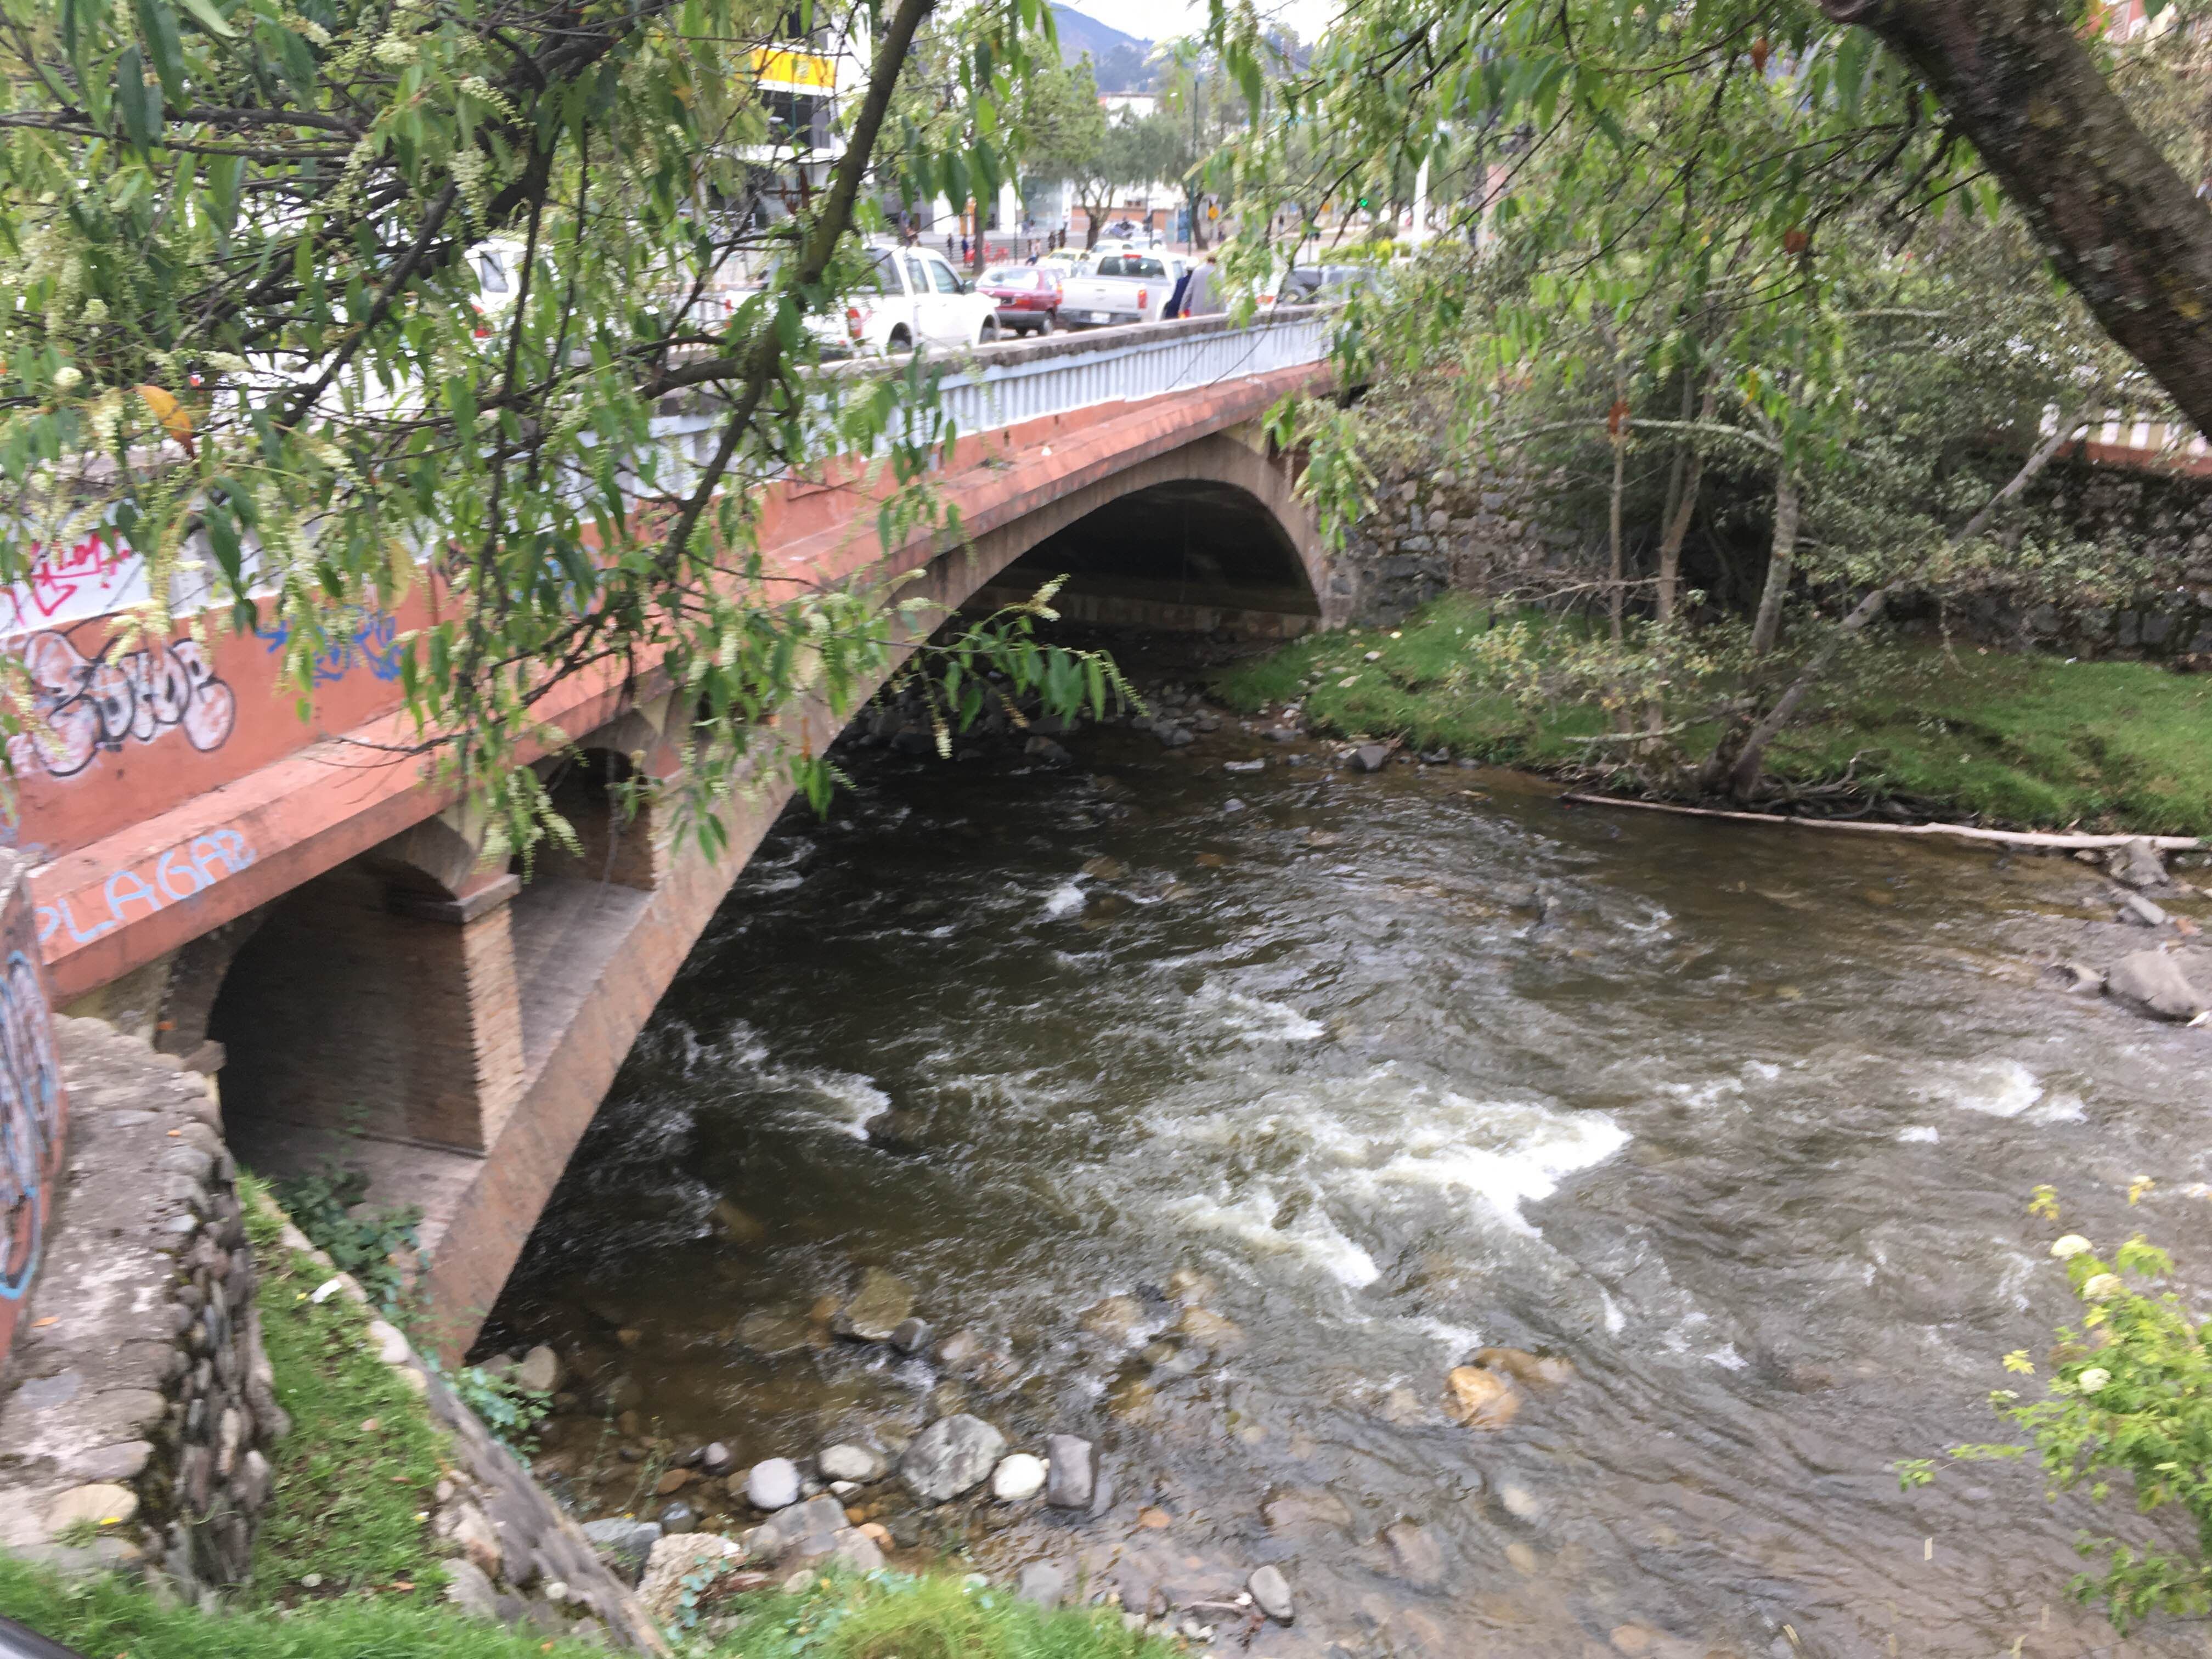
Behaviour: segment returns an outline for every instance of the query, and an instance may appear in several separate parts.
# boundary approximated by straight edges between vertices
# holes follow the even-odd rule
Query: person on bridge
[[[1175,319],[1183,315],[1182,306],[1192,276],[1192,268],[1187,267],[1178,276],[1170,299],[1162,314],[1164,319]]]
[[[1186,318],[1222,313],[1225,308],[1216,289],[1215,281],[1218,254],[1209,252],[1204,262],[1193,269],[1188,276],[1182,297],[1181,314]]]

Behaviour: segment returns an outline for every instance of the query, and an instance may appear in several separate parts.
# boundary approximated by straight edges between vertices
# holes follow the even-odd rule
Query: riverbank
[[[2212,755],[2202,736],[2212,725],[2212,677],[2186,676],[2142,662],[2083,662],[1896,641],[1869,647],[1769,752],[1770,773],[1791,787],[1848,784],[1864,800],[1896,803],[1917,816],[1967,817],[2012,827],[2212,835]],[[1605,732],[1603,714],[1586,702],[1528,702],[1480,672],[1468,642],[1492,624],[1491,611],[1469,596],[1449,596],[1418,611],[1395,629],[1357,629],[1309,637],[1216,673],[1212,687],[1224,702],[1248,712],[1297,702],[1308,726],[1338,735],[1400,738],[1411,749],[1585,778],[1602,777],[1589,740]],[[1672,735],[1685,757],[1702,754],[1715,735],[1711,724],[1693,723]],[[1682,702],[1703,703],[1712,688],[1695,686]]]

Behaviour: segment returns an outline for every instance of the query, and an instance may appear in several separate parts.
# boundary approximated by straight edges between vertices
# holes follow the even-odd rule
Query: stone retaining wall
[[[270,1493],[270,1468],[260,1449],[286,1426],[273,1396],[253,1301],[254,1267],[210,1082],[100,1021],[57,1017],[52,1027],[71,1105],[71,1139],[55,1198],[45,1260],[15,1334],[0,1403],[0,1547],[64,1566],[139,1565],[158,1570],[193,1598],[205,1600],[243,1579],[251,1565],[255,1522]]]

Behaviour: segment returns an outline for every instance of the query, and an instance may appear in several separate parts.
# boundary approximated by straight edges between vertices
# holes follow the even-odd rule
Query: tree
[[[1099,99],[1090,59],[1086,55],[1073,64],[1042,64],[1025,86],[1034,138],[1023,156],[1024,173],[1039,182],[1073,181],[1085,175],[1106,147],[1108,125]]]
[[[2212,210],[2142,127],[2075,27],[2044,0],[1822,0],[1829,16],[1867,28],[1914,67],[2034,230],[2042,246],[2113,339],[2143,364],[2203,432],[2212,433]],[[2152,4],[2152,21],[2166,8]]]
[[[200,565],[226,609],[190,625],[283,628],[284,667],[305,694],[318,657],[361,613],[434,582],[437,620],[404,641],[401,684],[420,743],[525,842],[550,812],[523,751],[549,689],[576,674],[631,675],[658,661],[696,715],[700,742],[688,785],[702,836],[747,766],[792,763],[817,785],[823,774],[761,736],[772,711],[809,690],[841,702],[883,669],[905,621],[875,583],[796,595],[769,582],[754,538],[758,486],[835,452],[888,453],[887,539],[935,520],[927,462],[938,423],[925,375],[836,386],[811,374],[822,349],[807,319],[836,315],[861,263],[854,242],[872,169],[900,176],[916,196],[1002,173],[1018,87],[1056,53],[1048,21],[1018,0],[973,9],[956,82],[988,137],[951,146],[885,124],[929,0],[862,7],[868,59],[836,167],[789,218],[762,229],[756,154],[773,131],[752,81],[757,52],[787,45],[784,9],[763,0],[646,0],[612,9],[563,0],[501,0],[465,8],[349,0],[5,0],[9,110],[0,119],[0,466],[12,500],[0,571],[21,580],[41,543],[106,522],[147,559],[155,599],[134,624],[167,633],[172,576]],[[656,409],[681,395],[714,417],[704,454],[678,459],[653,428]],[[481,313],[471,250],[493,237],[515,250],[516,293],[502,312]],[[702,301],[745,271],[760,275],[730,313]]]

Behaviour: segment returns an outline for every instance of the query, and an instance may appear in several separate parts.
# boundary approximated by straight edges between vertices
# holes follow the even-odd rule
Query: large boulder
[[[1005,1437],[995,1427],[968,1413],[959,1413],[933,1423],[910,1443],[899,1461],[899,1475],[918,1500],[931,1504],[949,1501],[974,1489],[989,1477],[1006,1449]]]
[[[1279,1568],[1272,1565],[1265,1565],[1255,1570],[1247,1580],[1247,1588],[1259,1610],[1267,1617],[1285,1625],[1291,1623],[1295,1616],[1291,1591],[1286,1578]]]
[[[2189,981],[2177,958],[2168,953],[2145,950],[2125,956],[2107,972],[2105,987],[2106,994],[2154,1018],[2187,1023],[2212,1009],[2212,1002]]]

